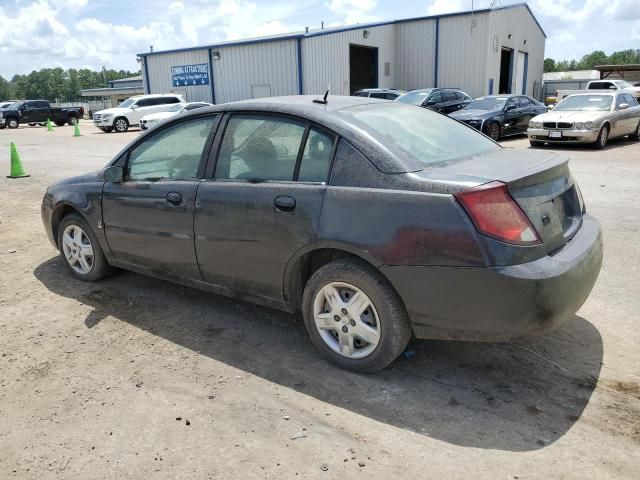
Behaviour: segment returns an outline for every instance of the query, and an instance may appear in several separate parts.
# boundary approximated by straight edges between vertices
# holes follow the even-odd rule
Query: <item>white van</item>
[[[184,99],[181,95],[173,94],[151,94],[149,95],[133,96],[121,103],[118,107],[102,110],[93,114],[94,123],[97,127],[106,132],[110,132],[114,130],[117,132],[126,132],[130,125],[138,126],[141,118],[152,113],[164,112],[177,103],[184,103]]]

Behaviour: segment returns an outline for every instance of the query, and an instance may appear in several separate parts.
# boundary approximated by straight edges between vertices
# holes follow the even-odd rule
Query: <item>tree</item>
[[[544,67],[543,71],[546,72],[554,72],[556,67],[556,63],[554,59],[550,58],[545,58],[544,61]]]
[[[11,96],[11,91],[9,82],[1,76],[0,77],[0,100],[6,100],[10,98]]]

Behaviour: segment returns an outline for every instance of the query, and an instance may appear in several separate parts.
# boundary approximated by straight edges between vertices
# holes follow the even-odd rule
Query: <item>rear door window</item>
[[[331,135],[311,127],[308,134],[299,169],[298,180],[304,182],[327,182],[331,161],[335,138]]]
[[[292,181],[298,156],[305,131],[305,125],[301,122],[291,119],[272,116],[250,115],[234,115],[228,121],[218,156],[215,172],[215,178],[226,179],[269,180]]]
[[[442,96],[441,92],[436,92],[431,95],[430,95],[425,103],[432,102],[436,103],[434,104],[439,104],[443,102]]]
[[[447,102],[451,102],[456,101],[456,95],[455,93],[450,91],[445,91],[447,92],[442,92],[442,96],[443,100],[442,101],[446,103]]]
[[[522,108],[528,108],[532,105],[527,97],[519,97],[518,102],[519,100],[519,106]]]

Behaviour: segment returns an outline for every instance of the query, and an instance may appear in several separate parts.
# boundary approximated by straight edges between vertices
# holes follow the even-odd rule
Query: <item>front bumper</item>
[[[512,266],[496,267],[387,266],[380,268],[397,290],[406,305],[415,335],[419,338],[483,341],[507,341],[547,332],[555,328],[571,317],[583,304],[594,286],[602,264],[603,248],[600,225],[592,216],[585,215],[579,231],[565,246],[552,254],[531,262]]]
[[[99,128],[113,127],[112,126],[114,117],[102,118],[96,119],[94,116],[94,125]]]
[[[4,118],[0,118],[0,126],[5,126],[5,124],[6,120]]]
[[[527,133],[529,140],[536,141],[559,143],[593,143],[597,140],[600,130],[601,129],[560,129],[562,130],[555,129],[551,130],[542,128],[528,128]],[[550,131],[560,131],[562,136],[559,138],[550,138]]]

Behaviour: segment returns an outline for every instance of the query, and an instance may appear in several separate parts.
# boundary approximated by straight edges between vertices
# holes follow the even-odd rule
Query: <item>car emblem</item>
[[[547,214],[545,214],[541,219],[544,225],[548,225],[550,222],[550,216]]]

